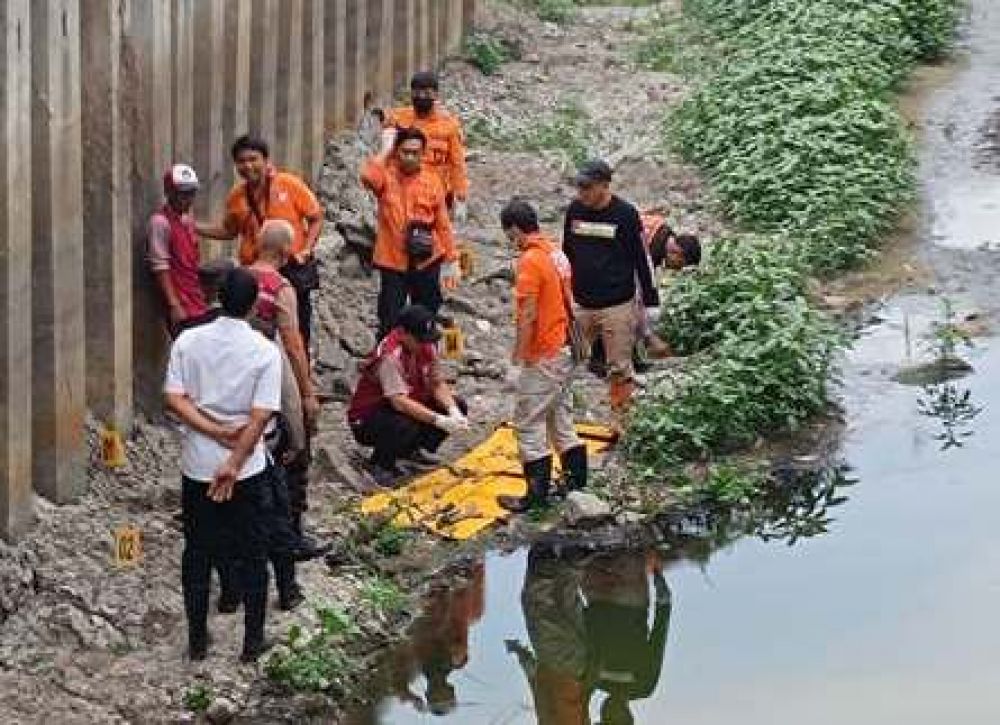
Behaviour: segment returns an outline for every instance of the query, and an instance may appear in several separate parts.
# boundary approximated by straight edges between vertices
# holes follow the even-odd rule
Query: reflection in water
[[[455,681],[473,689],[493,684],[506,693],[512,686],[507,670],[516,662],[528,686],[535,721],[544,725],[577,725],[590,722],[594,712],[600,725],[628,725],[636,721],[634,704],[652,696],[661,682],[672,600],[663,569],[682,561],[705,565],[715,552],[747,536],[790,544],[827,532],[833,520],[832,511],[848,500],[844,490],[855,483],[843,465],[811,470],[787,466],[772,470],[772,487],[745,508],[696,508],[659,522],[666,539],[645,551],[626,549],[595,551],[584,544],[540,543],[530,547],[519,592],[526,638],[502,637],[506,656],[503,680],[483,684],[464,670],[469,659],[469,630],[483,615],[484,567],[481,561],[472,568],[470,581],[466,586],[438,589],[428,598],[423,616],[415,622],[408,641],[394,651],[380,670],[380,680],[374,683],[380,697],[393,699],[420,722],[420,714],[451,716],[453,722],[494,722],[482,714],[483,703],[456,691]],[[355,721],[371,722],[379,719],[378,707]],[[410,718],[397,708],[386,723]],[[508,712],[496,721],[513,722]],[[452,676],[462,669],[466,681]]]
[[[516,656],[531,688],[539,725],[573,725],[589,722],[590,700],[601,692],[600,722],[606,725],[628,725],[635,721],[629,703],[649,697],[656,688],[660,677],[670,611],[670,593],[662,573],[662,562],[654,552],[644,556],[628,551],[607,552],[572,558],[557,555],[552,547],[539,545],[530,548],[521,601],[532,650],[516,639],[506,641],[507,650]],[[650,602],[648,580],[652,576],[654,596]],[[652,628],[648,624],[650,605],[653,609]]]
[[[446,715],[455,709],[457,702],[455,687],[449,680],[450,675],[466,665],[469,655],[468,635],[470,627],[482,617],[484,608],[484,563],[478,560],[469,571],[469,582],[461,588],[450,589],[443,587],[434,590],[427,598],[423,615],[414,622],[408,640],[394,651],[382,673],[389,680],[382,685],[403,702],[408,703],[420,712],[428,712],[434,715]],[[422,675],[425,685],[423,695],[412,692],[411,683]]]
[[[935,435],[935,439],[941,441],[943,450],[964,445],[964,440],[972,436],[974,432],[969,427],[974,419],[982,412],[982,408],[975,405],[971,399],[971,390],[958,387],[953,381],[939,384],[924,386],[922,395],[917,401],[920,414],[930,417],[938,418],[941,422],[941,432]]]

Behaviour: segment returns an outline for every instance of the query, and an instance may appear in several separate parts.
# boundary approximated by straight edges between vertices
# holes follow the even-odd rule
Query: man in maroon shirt
[[[148,263],[162,295],[166,310],[168,330],[173,338],[183,330],[204,321],[209,311],[199,279],[200,252],[198,238],[190,211],[199,186],[198,179],[192,167],[182,164],[174,164],[163,176],[165,204],[151,215],[148,225]]]

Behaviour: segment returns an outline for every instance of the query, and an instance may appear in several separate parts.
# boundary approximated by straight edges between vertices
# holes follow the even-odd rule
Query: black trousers
[[[287,472],[282,466],[270,466],[268,472],[265,493],[263,500],[262,520],[267,556],[273,569],[279,600],[283,602],[297,589],[295,553],[301,546],[301,536],[292,517],[290,505],[291,500]],[[231,565],[217,565],[219,575],[222,601],[235,604],[242,601],[241,586]]]
[[[291,260],[278,271],[288,279],[296,294],[298,319],[300,332],[302,336],[307,356],[309,355],[313,312],[312,307],[312,292],[314,287],[307,285],[304,281],[304,276],[302,272],[303,266]]]
[[[352,433],[359,444],[373,447],[372,462],[383,468],[390,469],[394,467],[396,460],[410,456],[419,448],[429,451],[435,451],[447,437],[447,433],[430,424],[420,422],[395,410],[389,402],[385,402],[365,420],[352,426]],[[466,403],[457,397],[455,402],[465,415],[468,409]],[[436,403],[427,406],[439,413],[445,413],[444,407]]]
[[[207,497],[209,483],[183,477],[182,482],[182,510],[185,545],[182,557],[182,587],[189,631],[189,644],[196,647],[206,642],[210,579],[213,563],[222,572],[228,572],[243,601],[245,613],[244,646],[257,644],[263,640],[268,578],[267,565],[267,536],[265,515],[270,495],[270,471],[237,482],[230,501],[216,503]]]
[[[378,297],[377,310],[379,322],[378,339],[384,338],[395,324],[401,310],[408,304],[419,304],[430,310],[432,314],[436,315],[443,302],[443,297],[440,282],[441,262],[436,263],[424,269],[416,269],[403,272],[380,268],[380,288]]]

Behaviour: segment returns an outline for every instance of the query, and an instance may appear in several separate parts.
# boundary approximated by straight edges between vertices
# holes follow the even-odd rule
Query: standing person
[[[515,416],[520,456],[527,485],[527,494],[522,497],[501,496],[498,500],[499,505],[513,512],[522,512],[533,506],[545,504],[551,486],[552,466],[551,444],[560,456],[568,490],[584,488],[587,477],[587,452],[576,432],[573,418],[571,388],[575,367],[569,347],[569,327],[572,302],[570,265],[565,256],[552,241],[540,232],[536,211],[529,203],[514,199],[501,211],[501,228],[518,250],[515,277],[516,333],[512,362],[521,366],[515,393]]]
[[[411,106],[405,106],[392,110],[386,119],[385,126],[400,128],[414,127],[423,132],[427,140],[423,163],[437,174],[445,190],[447,204],[457,224],[464,224],[467,219],[467,205],[469,186],[467,175],[465,142],[460,120],[441,106],[439,99],[439,79],[433,71],[419,71],[413,75],[410,85]]]
[[[389,485],[403,473],[396,466],[398,459],[408,459],[420,464],[433,465],[441,462],[435,452],[449,434],[468,430],[467,405],[453,394],[440,369],[436,344],[441,334],[430,311],[418,304],[403,309],[394,327],[362,365],[360,378],[349,405],[347,421],[358,444],[373,447],[372,462],[374,478],[381,485]]]
[[[245,135],[234,141],[231,154],[241,180],[232,189],[228,197],[224,216],[218,224],[197,224],[198,233],[209,238],[229,240],[239,237],[238,259],[242,265],[252,264],[259,255],[260,232],[267,219],[283,219],[292,225],[294,237],[288,262],[280,270],[293,286],[297,297],[300,330],[307,352],[311,341],[312,307],[311,294],[319,285],[316,263],[313,254],[323,225],[323,210],[316,197],[306,184],[295,174],[278,170],[270,161],[268,145],[264,140]]]
[[[378,227],[373,256],[374,263],[380,274],[380,287],[378,299],[379,339],[384,338],[394,326],[405,304],[420,304],[436,316],[443,301],[442,286],[455,287],[459,277],[457,254],[443,188],[436,174],[422,164],[428,138],[418,128],[406,128],[387,131],[381,153],[362,164],[361,182],[373,192],[378,201]]]
[[[612,171],[605,161],[595,160],[583,164],[576,178],[578,193],[566,212],[563,249],[572,267],[573,296],[578,306],[577,317],[588,338],[602,340],[609,364],[609,399],[616,426],[620,430],[622,417],[630,401],[634,387],[632,364],[632,352],[636,337],[635,295],[638,289],[650,323],[654,324],[659,317],[659,298],[642,238],[642,226],[637,209],[611,192]]]
[[[269,472],[262,437],[266,424],[280,407],[281,365],[278,348],[252,329],[247,321],[257,300],[258,286],[253,274],[237,267],[226,274],[220,292],[222,314],[214,321],[191,329],[177,339],[171,350],[165,385],[166,404],[186,426],[182,435],[182,505],[185,546],[182,561],[182,586],[188,625],[189,654],[192,660],[204,659],[208,649],[207,619],[211,565],[215,562],[230,567],[245,608],[245,629],[241,662],[254,662],[265,649],[264,632],[268,576],[266,517]]]
[[[173,339],[183,330],[202,321],[209,310],[199,279],[200,250],[194,222],[190,211],[199,187],[199,182],[195,172],[189,165],[175,164],[162,175],[165,204],[152,214],[148,223],[147,259],[151,272],[155,278],[165,306],[168,332]]]
[[[297,323],[297,300],[291,285],[279,272],[288,256],[293,237],[292,227],[283,220],[267,220],[262,229],[259,257],[248,269],[254,274],[260,287],[256,316],[267,337],[280,341],[285,363],[282,384],[282,416],[286,424],[286,439],[283,458],[277,462],[283,470],[287,482],[291,519],[295,531],[301,538],[303,534],[302,517],[307,508],[308,469],[310,461],[309,440],[317,421],[320,407],[311,379],[308,361]],[[302,558],[313,558],[309,555],[318,549],[304,542]]]

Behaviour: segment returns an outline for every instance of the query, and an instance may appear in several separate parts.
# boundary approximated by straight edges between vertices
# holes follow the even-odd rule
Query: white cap
[[[173,189],[179,192],[186,192],[197,191],[200,186],[198,178],[194,170],[191,166],[184,164],[174,164],[170,170],[169,175],[169,182]]]

